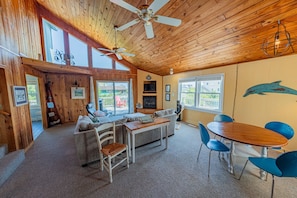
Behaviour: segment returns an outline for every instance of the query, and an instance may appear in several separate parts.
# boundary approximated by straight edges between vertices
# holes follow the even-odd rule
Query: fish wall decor
[[[269,83],[265,83],[256,85],[251,87],[247,89],[245,95],[244,93],[243,97],[249,96],[247,95],[254,94],[265,95],[265,91],[267,93],[273,93],[290,94],[297,95],[297,90],[287,87],[280,85],[281,81],[274,81],[276,82]]]

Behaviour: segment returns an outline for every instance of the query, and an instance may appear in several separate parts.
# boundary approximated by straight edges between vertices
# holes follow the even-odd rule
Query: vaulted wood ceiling
[[[277,21],[280,20],[291,34],[292,37],[297,38],[297,0],[171,0],[167,4],[158,11],[157,14],[181,19],[182,23],[179,27],[175,27],[153,22],[153,27],[156,38],[150,39],[146,38],[145,32],[142,22],[122,31],[117,34],[117,46],[126,48],[128,52],[136,54],[136,57],[124,57],[126,60],[140,69],[161,75],[169,75],[169,68],[173,68],[174,73],[214,67],[262,59],[268,58],[261,49],[261,45],[264,39],[272,36],[277,30]],[[40,4],[57,16],[95,40],[99,42],[102,46],[110,49],[114,47],[114,25],[120,26],[136,18],[137,15],[127,10],[112,3],[108,0],[35,0]],[[146,0],[126,0],[126,2],[136,7],[145,4]],[[147,0],[147,4],[151,4],[154,0]]]

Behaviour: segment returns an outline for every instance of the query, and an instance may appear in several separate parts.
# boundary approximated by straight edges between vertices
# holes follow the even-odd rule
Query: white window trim
[[[217,73],[219,74],[214,74],[199,76],[181,79],[179,80],[178,87],[178,99],[181,100],[181,92],[180,83],[194,81],[196,81],[195,101],[195,106],[186,106],[185,104],[185,109],[187,109],[204,112],[216,114],[224,112],[223,111],[223,107],[224,89],[224,82],[225,76],[224,78],[224,73]],[[218,110],[213,110],[209,109],[201,108],[198,107],[199,95],[198,93],[199,81],[206,80],[217,80],[221,80],[221,85],[220,89],[221,91],[220,95],[219,108]]]

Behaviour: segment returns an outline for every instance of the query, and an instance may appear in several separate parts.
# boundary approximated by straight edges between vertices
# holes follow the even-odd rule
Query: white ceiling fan
[[[164,5],[170,1],[171,0],[157,0],[153,1],[151,5],[148,5],[146,0],[146,4],[142,5],[139,9],[129,4],[122,0],[110,0],[111,2],[120,6],[138,15],[138,18],[131,21],[119,27],[118,30],[121,31],[127,29],[127,28],[136,24],[143,20],[145,29],[147,37],[148,38],[153,38],[154,34],[152,24],[150,20],[152,19],[156,22],[172,26],[178,26],[181,24],[181,20],[179,19],[164,16],[156,15],[155,14],[157,11],[161,9]]]
[[[103,54],[103,56],[106,55],[106,56],[110,55],[115,54],[118,59],[120,60],[124,59],[122,58],[122,54],[124,56],[128,56],[133,57],[136,55],[131,53],[125,52],[126,50],[125,48],[121,48],[117,47],[117,35],[118,27],[116,26],[114,26],[115,32],[115,47],[114,47],[110,50],[111,49],[101,48],[97,48],[102,51],[106,51],[109,53]]]

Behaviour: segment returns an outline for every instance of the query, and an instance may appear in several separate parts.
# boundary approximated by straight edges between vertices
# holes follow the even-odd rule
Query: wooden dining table
[[[267,148],[272,147],[279,147],[284,146],[289,142],[285,137],[274,131],[265,128],[252,125],[243,123],[235,122],[211,122],[207,124],[207,128],[213,133],[219,136],[231,141],[230,156],[229,154],[228,168],[229,172],[233,174],[234,173],[233,166],[233,162],[232,155],[234,147],[234,142],[237,142],[250,145],[257,146],[261,147],[261,157],[267,157]],[[260,170],[260,178],[265,180],[266,176],[266,172]]]

